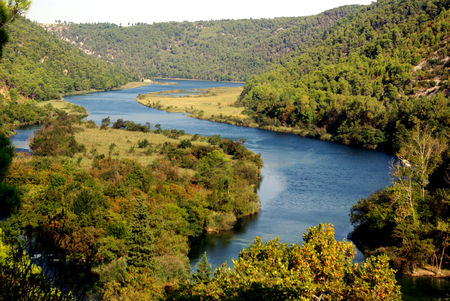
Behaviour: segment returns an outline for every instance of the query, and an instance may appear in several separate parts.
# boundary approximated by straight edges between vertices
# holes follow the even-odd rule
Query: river
[[[264,163],[262,171],[262,181],[258,192],[261,202],[261,209],[259,214],[241,221],[233,232],[207,235],[193,244],[190,256],[192,267],[196,264],[203,252],[207,252],[209,262],[215,267],[224,262],[231,264],[231,258],[237,258],[239,251],[246,247],[258,236],[265,241],[280,237],[281,241],[289,243],[301,242],[303,233],[310,227],[322,223],[329,223],[335,225],[336,239],[343,240],[352,229],[349,219],[350,208],[358,199],[366,197],[389,184],[389,162],[393,157],[385,153],[366,150],[297,136],[194,119],[179,113],[169,113],[146,107],[136,102],[136,95],[151,92],[178,89],[198,89],[225,86],[238,86],[242,84],[232,83],[197,81],[176,81],[177,86],[151,85],[131,89],[65,97],[67,101],[83,106],[89,111],[89,118],[99,124],[102,119],[109,116],[112,121],[121,118],[140,123],[150,122],[152,126],[159,123],[163,129],[182,129],[191,134],[210,135],[220,135],[231,139],[246,138],[245,146],[255,152],[260,153]],[[440,281],[432,279],[424,282],[401,279],[403,284],[404,300],[430,300],[433,295],[442,297],[449,288],[449,280]],[[358,252],[356,260],[363,261],[362,255]],[[427,292],[423,298],[419,296],[419,291]],[[12,137],[15,144],[22,140]]]

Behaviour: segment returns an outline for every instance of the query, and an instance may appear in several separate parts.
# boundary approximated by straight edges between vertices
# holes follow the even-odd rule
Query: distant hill
[[[139,71],[147,77],[163,77],[220,80],[244,80],[251,75],[262,72],[266,67],[292,51],[300,50],[322,37],[323,33],[339,19],[360,9],[362,6],[346,6],[325,12],[316,16],[287,18],[188,22],[178,22],[147,24],[140,24],[124,27],[113,24],[67,24],[45,25],[45,28],[64,40],[71,43],[91,55],[127,68]]]
[[[8,89],[32,99],[43,100],[58,98],[64,94],[94,89],[107,90],[137,78],[135,76],[121,68],[88,55],[71,45],[59,39],[36,24],[23,18],[19,18],[7,27],[11,41],[6,44],[0,63],[0,81],[6,85]]]
[[[441,133],[449,132],[449,58],[450,2],[446,0],[379,0],[355,13],[341,19],[331,27],[322,41],[316,40],[312,47],[306,48],[283,59],[281,63],[274,64],[269,70],[247,81],[239,102],[248,108],[248,112],[260,125],[299,128],[305,135],[373,149],[397,150],[409,131],[416,126],[426,125]]]

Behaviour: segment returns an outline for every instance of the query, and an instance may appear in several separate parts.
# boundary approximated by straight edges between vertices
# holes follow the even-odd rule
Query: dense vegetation
[[[399,287],[396,283],[393,270],[389,268],[387,256],[371,257],[360,265],[351,262],[355,252],[352,244],[345,241],[337,242],[334,237],[334,229],[329,225],[320,225],[311,228],[303,236],[303,243],[290,245],[282,243],[277,239],[263,244],[260,238],[256,238],[254,243],[240,253],[239,259],[233,262],[233,268],[225,265],[217,269],[212,278],[205,257],[198,266],[198,270],[193,276],[193,282],[183,287],[169,296],[171,300],[343,300],[401,300]]]
[[[30,259],[25,253],[23,248],[9,245],[4,240],[3,232],[0,228],[0,300],[68,300],[72,299],[70,294],[66,294],[53,287],[50,281],[43,276],[39,267],[32,263]],[[6,176],[14,154],[14,148],[1,131],[0,133],[0,218],[8,217],[11,213],[20,207],[20,201],[16,187],[7,183],[4,181]],[[0,57],[4,46],[8,39],[8,34],[4,27],[5,25],[14,20],[17,15],[27,10],[30,1],[24,0],[18,0],[14,1],[9,1],[7,5],[4,1],[0,1]]]
[[[26,254],[23,245],[17,244],[9,244],[5,242],[4,232],[0,229],[0,300],[72,300],[71,294],[63,292],[53,287],[51,282],[42,273],[42,269],[34,263]],[[13,158],[14,148],[9,141],[0,132],[0,218],[8,217],[20,208],[21,204],[18,191],[16,187],[4,181]]]
[[[54,108],[39,106],[34,100],[58,99],[63,95],[82,91],[97,90],[107,90],[121,85],[137,77],[119,68],[87,55],[73,46],[56,38],[37,25],[21,17],[17,17],[13,22],[1,27],[2,32],[9,37],[10,42],[2,49],[3,55],[0,65],[0,132],[7,136],[13,135],[16,127],[40,124],[45,118],[54,112]],[[7,41],[7,38],[0,38]]]
[[[15,128],[22,126],[29,126],[38,124],[42,122],[44,118],[50,115],[53,109],[49,107],[41,107],[36,104],[36,102],[23,99],[19,100],[14,93],[14,90],[8,92],[6,97],[0,94],[0,133],[7,136],[13,135]]]
[[[302,134],[327,140],[369,148],[397,151],[407,134],[414,126],[427,124],[438,132],[448,132],[449,123],[448,86],[449,46],[449,2],[442,0],[429,1],[395,0],[380,0],[339,21],[329,29],[323,41],[316,41],[313,47],[286,58],[279,64],[275,64],[270,70],[247,81],[239,102],[248,108],[248,112],[259,124],[269,126],[285,126],[302,130]]]
[[[351,233],[351,238],[365,254],[387,253],[397,268],[408,274],[417,274],[417,267],[426,267],[429,271],[438,276],[444,276],[443,269],[450,269],[450,259],[447,250],[450,244],[449,204],[448,197],[450,191],[449,178],[450,164],[449,157],[448,140],[434,138],[429,128],[422,129],[416,128],[409,136],[408,142],[403,145],[397,154],[398,160],[392,167],[393,185],[365,199],[360,200],[353,207],[351,213],[351,220],[356,229]]]
[[[2,60],[0,62],[0,81],[12,90],[14,95],[20,94],[32,99],[41,100],[56,99],[65,94],[81,91],[96,90],[106,90],[114,88],[134,79],[134,76],[120,68],[93,57],[89,56],[70,44],[62,41],[47,32],[35,23],[20,17],[6,27],[11,41],[4,47]]]
[[[48,29],[63,39],[70,42],[89,53],[110,62],[139,71],[146,77],[188,78],[218,80],[244,80],[253,74],[261,72],[266,67],[291,51],[302,49],[316,39],[320,39],[323,32],[340,18],[357,10],[359,6],[348,6],[331,10],[316,16],[304,17],[246,20],[231,20],[188,22],[179,23],[175,22],[150,24],[136,24],[132,26],[121,26],[113,24],[63,24],[46,26]]]
[[[222,266],[212,277],[205,257],[190,282],[188,261],[189,239],[210,231],[230,229],[239,217],[255,213],[259,205],[256,191],[260,178],[261,159],[237,142],[215,136],[209,138],[186,135],[183,131],[155,129],[129,121],[104,119],[100,128],[92,122],[84,123],[76,117],[59,112],[57,119],[46,120],[31,144],[36,156],[19,155],[10,167],[14,149],[0,132],[0,214],[8,219],[0,223],[0,289],[9,293],[5,298],[23,298],[61,300],[71,299],[70,288],[80,298],[139,300],[160,298],[179,299],[306,299],[399,300],[399,291],[386,257],[371,257],[360,266],[352,263],[354,249],[349,242],[335,242],[332,227],[325,225],[312,228],[304,236],[303,245],[287,245],[276,240],[263,244],[259,239],[240,255],[233,268]],[[239,101],[258,124],[301,129],[305,135],[376,149],[398,150],[398,162],[392,163],[393,186],[358,202],[352,209],[353,239],[366,255],[384,253],[401,269],[414,271],[417,266],[432,264],[438,275],[449,266],[448,181],[448,39],[449,1],[381,0],[365,8],[355,6],[338,9],[313,17],[258,20],[171,23],[125,27],[106,24],[80,25],[59,25],[50,29],[89,52],[129,68],[138,68],[147,76],[170,76],[218,79],[242,79],[290,53],[267,72],[248,80]],[[133,77],[111,64],[99,61],[48,35],[33,23],[21,18],[8,28],[14,43],[5,50],[0,75],[7,85],[0,103],[3,132],[11,131],[12,126],[38,123],[54,109],[23,101],[19,94],[42,100],[81,90],[110,89]],[[2,25],[9,19],[1,0],[0,21]],[[5,31],[0,27],[0,46],[4,44]]]
[[[449,1],[380,0],[354,14],[342,19],[332,26],[323,41],[311,48],[285,59],[279,64],[274,65],[270,70],[247,81],[238,103],[247,107],[247,113],[258,123],[267,127],[289,127],[302,134],[361,147],[397,152],[398,162],[392,166],[393,185],[357,203],[352,210],[352,219],[355,229],[351,237],[366,255],[380,253],[388,254],[393,263],[405,273],[415,273],[418,267],[430,264],[435,275],[443,276],[442,269],[449,267],[449,259],[446,251],[449,243],[450,227],[448,222],[449,164],[448,160],[449,106],[448,68],[449,64]]]
[[[57,119],[44,123],[31,145],[36,154],[32,157],[19,157],[13,163],[6,181],[7,185],[15,186],[19,193],[21,203],[11,207],[12,216],[2,224],[7,240],[13,245],[26,243],[30,255],[41,254],[40,259],[54,274],[54,281],[62,287],[74,288],[79,296],[94,295],[107,300],[117,295],[131,299],[135,295],[144,294],[153,298],[162,294],[164,286],[172,286],[189,277],[188,238],[199,236],[206,231],[214,231],[231,228],[238,217],[258,212],[259,202],[256,192],[262,163],[260,158],[243,147],[241,143],[218,137],[204,138],[197,135],[190,136],[178,131],[162,130],[158,125],[153,132],[149,126],[140,126],[130,122],[119,120],[113,123],[114,129],[108,127],[109,120],[104,120],[102,130],[92,123],[80,126],[75,123],[74,117],[61,113]],[[103,135],[100,131],[113,132],[116,140],[108,146],[109,153],[89,152],[76,141],[77,133],[90,129],[96,131],[95,136]],[[115,158],[115,148],[122,148],[119,137],[131,135],[131,131],[136,131],[148,137],[133,143],[125,142],[133,153],[143,148],[142,156],[156,155],[155,161],[146,167],[137,161]],[[85,168],[81,162],[90,162]],[[74,154],[80,158],[71,159]]]

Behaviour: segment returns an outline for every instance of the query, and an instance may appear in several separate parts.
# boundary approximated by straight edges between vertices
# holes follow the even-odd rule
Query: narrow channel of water
[[[237,86],[241,84],[199,81],[174,81],[179,85],[172,86],[151,85],[132,89],[66,97],[67,101],[83,106],[89,111],[89,118],[98,123],[104,118],[110,116],[113,121],[120,118],[140,123],[150,122],[152,126],[159,124],[164,128],[173,128],[182,129],[191,134],[216,135],[233,139],[246,138],[245,146],[255,152],[260,153],[264,162],[262,173],[263,178],[259,191],[262,207],[259,214],[242,220],[234,231],[208,235],[194,243],[190,255],[191,263],[193,267],[205,250],[208,255],[208,260],[216,267],[225,262],[231,263],[231,258],[237,258],[239,251],[246,247],[258,236],[266,241],[279,236],[281,241],[290,243],[301,242],[301,236],[309,227],[322,223],[332,223],[335,227],[336,239],[340,240],[346,237],[352,229],[349,219],[350,208],[359,199],[367,196],[389,184],[388,164],[392,157],[384,153],[364,150],[302,137],[193,119],[179,113],[169,113],[145,107],[136,102],[137,95],[151,92],[178,89],[198,89],[222,86]],[[444,280],[438,287],[429,281],[428,286],[412,284],[402,280],[405,284],[406,300],[425,300],[413,297],[428,288],[433,289],[438,296],[444,296],[449,281]],[[362,260],[362,256],[358,255],[357,260]]]

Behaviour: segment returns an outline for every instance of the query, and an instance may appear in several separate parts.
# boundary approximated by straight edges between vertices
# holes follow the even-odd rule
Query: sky
[[[79,23],[85,23],[108,22],[125,25],[140,22],[147,23],[177,21],[193,21],[208,20],[231,19],[266,18],[313,15],[339,6],[351,4],[370,4],[373,0],[250,0],[157,0],[37,0],[32,0],[32,5],[25,17],[41,23],[55,23],[56,20]]]

